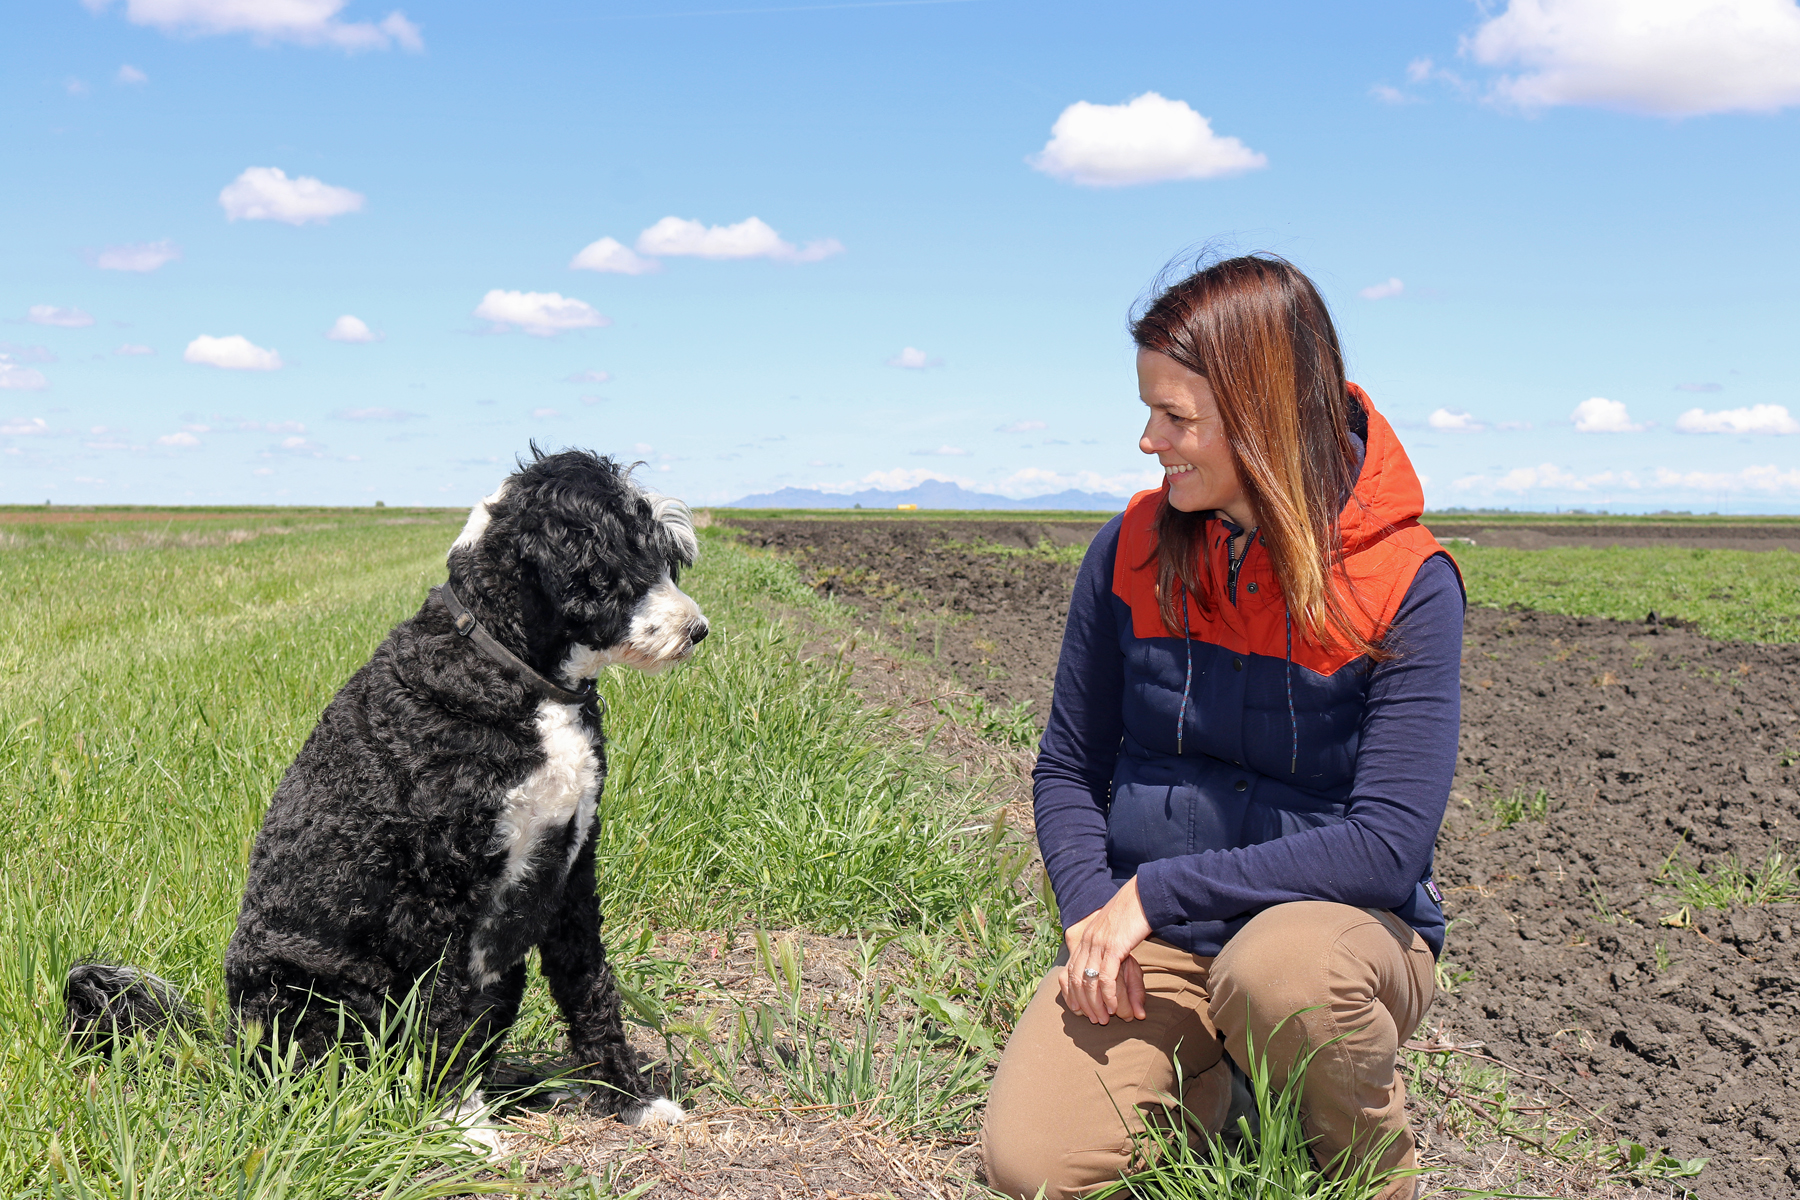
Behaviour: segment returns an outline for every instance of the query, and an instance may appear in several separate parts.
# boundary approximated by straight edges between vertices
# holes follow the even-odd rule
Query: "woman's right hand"
[[[1122,887],[1108,904],[1072,926],[1064,933],[1069,956],[1062,973],[1061,990],[1065,1005],[1104,1027],[1114,1014],[1124,1020],[1145,1019],[1143,971],[1131,954],[1151,933],[1133,878]],[[1085,974],[1090,969],[1097,973],[1091,978]]]

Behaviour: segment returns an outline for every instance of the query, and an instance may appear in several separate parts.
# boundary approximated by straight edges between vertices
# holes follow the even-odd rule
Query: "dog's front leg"
[[[686,1116],[684,1110],[672,1101],[648,1091],[648,1081],[641,1077],[637,1057],[629,1045],[623,1026],[620,995],[600,937],[600,915],[594,883],[594,847],[591,839],[578,857],[568,877],[560,911],[540,947],[542,971],[569,1026],[571,1048],[578,1062],[597,1080],[603,1091],[600,1101],[630,1124],[658,1121],[678,1122]]]

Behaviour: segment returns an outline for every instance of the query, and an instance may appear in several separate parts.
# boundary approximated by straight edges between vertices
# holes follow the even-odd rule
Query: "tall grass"
[[[53,537],[13,537],[0,559],[0,831],[0,1149],[0,1193],[45,1195],[53,1186],[138,1197],[361,1193],[355,1174],[376,1164],[396,1178],[428,1181],[473,1169],[425,1108],[391,1101],[406,1064],[382,1059],[368,1071],[300,1072],[277,1088],[251,1088],[222,1061],[222,953],[234,922],[248,853],[268,795],[333,692],[438,580],[455,521],[403,525],[348,518],[223,543],[118,537],[116,528],[57,527]],[[945,928],[975,907],[1010,912],[1005,865],[984,851],[989,823],[979,795],[957,787],[931,758],[896,744],[835,671],[801,660],[799,641],[764,615],[763,599],[811,600],[785,565],[710,537],[700,567],[685,579],[717,631],[690,666],[657,680],[616,673],[604,678],[611,771],[602,806],[601,877],[609,928],[718,928],[751,921],[834,932],[874,927]],[[73,960],[94,953],[137,963],[173,981],[209,1018],[208,1041],[130,1069],[67,1048],[61,1036],[61,979]],[[555,1036],[547,995],[535,984],[515,1043]],[[282,1124],[278,1112],[356,1115]]]

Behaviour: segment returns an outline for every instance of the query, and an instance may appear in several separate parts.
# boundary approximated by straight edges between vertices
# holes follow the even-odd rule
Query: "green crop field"
[[[483,1166],[435,1117],[415,1060],[399,1052],[256,1080],[229,1065],[219,967],[266,797],[336,688],[442,576],[442,558],[461,513],[364,510],[167,510],[156,513],[0,513],[0,946],[0,1196],[425,1196],[468,1192]],[[721,1064],[772,1042],[812,1048],[782,1075],[778,1100],[874,1113],[901,1130],[968,1133],[994,1053],[1057,945],[1050,914],[1020,886],[1021,847],[1002,836],[981,786],[955,783],[944,760],[903,740],[851,690],[839,663],[801,657],[799,637],[773,614],[779,605],[839,620],[781,561],[709,529],[689,586],[716,629],[692,664],[663,678],[605,675],[611,768],[602,808],[601,874],[609,933],[638,1013],[651,1023],[670,1013],[679,964],[656,957],[668,930],[810,930],[904,948],[905,980],[836,1001],[865,1031],[842,1046],[801,998],[793,943],[761,941],[770,979],[793,983],[786,1004],[740,1012],[735,1027],[679,1030],[691,1085],[743,1102]],[[1795,640],[1799,598],[1791,554],[1693,551],[1508,551],[1460,548],[1473,600],[1640,619],[1648,609],[1699,620],[1711,633]],[[90,954],[136,963],[169,978],[205,1015],[202,1027],[109,1062],[63,1043],[60,984],[69,964]],[[552,1051],[558,1022],[536,981],[509,1051]],[[1004,518],[1083,519],[1086,514],[1007,514]],[[517,1191],[516,1182],[486,1175],[485,1189]],[[586,1180],[579,1195],[609,1195],[602,1181]]]

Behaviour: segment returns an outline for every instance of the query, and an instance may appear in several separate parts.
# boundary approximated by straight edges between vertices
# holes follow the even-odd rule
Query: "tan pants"
[[[1180,1118],[1192,1135],[1219,1133],[1230,1105],[1230,1077],[1225,1055],[1246,1066],[1248,1038],[1268,1061],[1275,1085],[1284,1084],[1288,1068],[1308,1046],[1323,1047],[1308,1067],[1302,1090],[1304,1128],[1322,1165],[1349,1148],[1374,1146],[1390,1133],[1397,1135],[1378,1161],[1381,1169],[1416,1165],[1414,1144],[1404,1113],[1405,1089],[1395,1069],[1397,1046],[1417,1027],[1434,995],[1433,955],[1414,931],[1394,916],[1326,902],[1294,902],[1258,913],[1213,959],[1197,957],[1152,938],[1134,952],[1145,978],[1147,1019],[1097,1025],[1066,1007],[1059,992],[1060,966],[1044,980],[1006,1046],[990,1095],[982,1137],[990,1187],[1029,1200],[1043,1186],[1048,1200],[1079,1196],[1084,1189],[1118,1179],[1132,1158],[1132,1135],[1145,1128],[1139,1105],[1164,1111],[1177,1085],[1176,1059],[1184,1088]],[[1412,1196],[1414,1181],[1409,1176],[1385,1191],[1381,1200]]]

